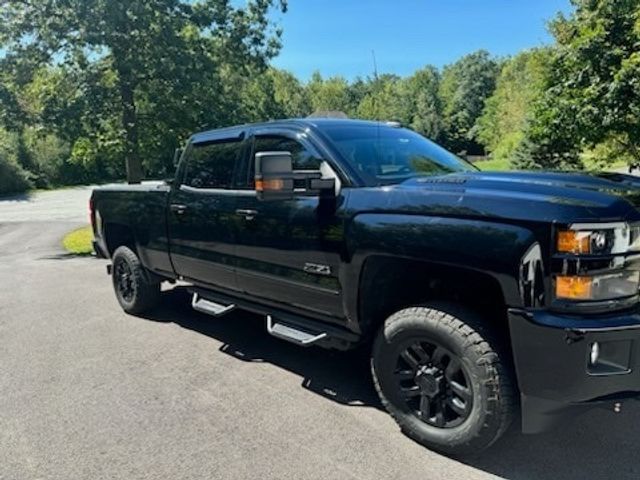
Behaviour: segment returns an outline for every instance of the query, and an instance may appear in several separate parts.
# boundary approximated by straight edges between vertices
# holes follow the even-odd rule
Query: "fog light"
[[[600,347],[598,342],[596,342],[591,345],[590,360],[591,365],[595,365],[598,361],[600,354]]]

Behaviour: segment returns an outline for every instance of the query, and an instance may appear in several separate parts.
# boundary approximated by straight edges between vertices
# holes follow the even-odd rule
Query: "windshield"
[[[399,183],[411,177],[427,175],[434,175],[477,170],[472,165],[411,130],[385,125],[368,124],[352,126],[328,126],[321,129],[330,139],[344,159],[354,168],[358,170],[370,185],[392,184]]]

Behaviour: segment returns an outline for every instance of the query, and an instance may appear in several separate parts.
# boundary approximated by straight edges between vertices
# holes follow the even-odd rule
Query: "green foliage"
[[[621,137],[613,136],[608,139],[596,145],[591,149],[584,152],[583,156],[588,160],[590,168],[596,170],[602,170],[615,165],[621,166],[634,164],[638,161],[636,156],[628,147],[628,140]]]
[[[72,81],[67,85],[57,85],[62,92],[61,99],[50,97],[43,105],[43,111],[70,121],[61,127],[65,132],[88,130],[90,139],[105,134],[111,143],[116,138],[126,161],[129,181],[139,181],[142,176],[140,151],[155,153],[178,140],[166,141],[167,133],[182,133],[183,128],[191,129],[202,124],[220,124],[232,118],[224,118],[230,106],[219,100],[224,92],[220,78],[228,71],[236,74],[261,67],[279,50],[279,32],[270,27],[269,12],[275,1],[269,0],[249,0],[241,6],[232,6],[227,0],[202,0],[198,2],[175,0],[75,0],[48,2],[37,0],[5,0],[0,11],[0,43],[10,59],[16,59],[15,72],[26,66],[59,65],[63,77]],[[11,99],[16,97],[11,89],[1,91],[2,97]],[[4,117],[13,118],[12,109],[6,109]],[[86,117],[71,115],[80,108]],[[282,0],[277,4],[286,11],[286,3]]]
[[[533,144],[546,144],[545,148],[558,154],[571,155],[576,151],[592,148],[599,144],[615,142],[622,150],[608,152],[614,156],[608,161],[613,162],[623,153],[640,162],[640,48],[640,3],[636,0],[572,0],[576,12],[567,17],[560,14],[551,24],[551,30],[556,40],[549,77],[545,91],[533,109],[533,119],[528,136]]]
[[[28,173],[18,165],[0,153],[0,195],[22,192],[34,187],[29,178]]]
[[[22,168],[17,159],[17,137],[4,130],[0,129],[0,195],[21,192],[34,187],[28,172]]]
[[[441,139],[444,127],[443,122],[442,102],[438,92],[440,84],[440,75],[437,69],[431,65],[419,70],[402,82],[400,89],[399,101],[402,110],[406,116],[402,121],[413,129],[429,138],[437,141]]]
[[[583,170],[584,166],[579,154],[576,150],[568,149],[559,149],[551,142],[537,137],[535,141],[530,136],[525,136],[514,151],[510,166],[520,170],[533,170],[540,169],[569,171],[572,170]]]
[[[345,112],[353,110],[353,106],[350,101],[349,88],[348,82],[343,77],[337,76],[324,80],[319,72],[314,72],[309,82],[306,87],[312,112],[341,111]]]
[[[474,163],[475,166],[484,171],[503,171],[511,169],[511,162],[507,159],[499,159],[491,158],[493,159],[479,161]]]
[[[267,74],[271,79],[273,86],[273,100],[279,106],[281,114],[281,118],[287,118],[304,117],[311,113],[311,104],[306,90],[294,75],[289,72],[272,68],[267,71]]]
[[[280,50],[280,32],[271,22],[273,8],[286,10],[286,3],[278,0],[249,0],[240,3],[221,0],[70,0],[63,1],[5,0],[0,8],[0,178],[4,190],[124,179],[138,180],[141,166],[152,179],[173,175],[173,152],[195,131],[247,122],[306,116],[314,112],[341,111],[351,117],[398,121],[456,152],[480,155],[490,152],[492,158],[482,168],[506,168],[510,161],[516,168],[601,168],[622,162],[640,162],[640,3],[636,0],[573,0],[574,13],[556,17],[550,25],[557,43],[549,47],[530,50],[500,61],[481,50],[470,54],[441,70],[428,65],[407,77],[385,74],[349,81],[339,76],[324,78],[317,72],[304,84],[288,72],[269,67],[269,60]]]
[[[246,80],[239,79],[242,94],[240,101],[243,122],[254,122],[272,119],[303,117],[309,115],[311,108],[307,92],[300,83],[291,73],[271,68],[264,72],[257,72]]]
[[[401,81],[399,77],[392,75],[383,75],[376,79],[370,81],[367,86],[366,92],[357,107],[356,112],[359,118],[384,121],[399,121],[406,122],[405,113],[399,100],[402,94],[401,89]]]
[[[533,49],[519,54],[504,61],[498,76],[494,93],[486,100],[482,116],[478,118],[476,126],[476,138],[496,160],[508,160],[512,158],[515,151],[524,137],[533,103],[544,93],[545,82],[548,74],[549,64],[551,54],[550,49]]]
[[[491,58],[488,52],[481,50],[465,56],[453,64],[444,68],[440,85],[440,96],[443,106],[443,121],[446,134],[444,140],[445,145],[454,152],[460,152],[464,151],[470,154],[484,154],[482,146],[476,142],[476,122],[482,113],[485,101],[493,93],[499,68],[497,62]]]

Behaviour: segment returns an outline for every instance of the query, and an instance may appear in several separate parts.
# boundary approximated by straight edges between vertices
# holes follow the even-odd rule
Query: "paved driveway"
[[[0,197],[0,222],[39,221],[60,221],[88,223],[88,203],[91,192],[91,187],[72,187],[66,189],[22,194],[9,197]]]
[[[161,309],[143,319],[127,315],[118,308],[105,272],[105,260],[70,257],[60,250],[63,233],[85,222],[88,189],[73,189],[39,194],[27,201],[0,201],[0,479],[222,479],[482,479],[496,476],[511,479],[570,479],[601,478],[634,479],[640,478],[638,447],[639,403],[631,402],[619,416],[605,411],[592,411],[559,431],[540,436],[521,436],[515,428],[489,452],[463,463],[432,453],[403,436],[380,407],[372,387],[366,360],[357,354],[298,348],[266,335],[262,319],[239,311],[219,320],[191,311],[184,291],[166,292]]]

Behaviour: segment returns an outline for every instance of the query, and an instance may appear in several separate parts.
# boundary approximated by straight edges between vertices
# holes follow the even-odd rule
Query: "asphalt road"
[[[246,479],[476,479],[498,477],[510,479],[575,479],[596,478],[637,479],[640,475],[639,441],[640,403],[626,404],[621,415],[601,410],[590,412],[558,431],[540,436],[521,436],[514,427],[493,449],[464,463],[432,453],[403,436],[380,407],[371,384],[366,360],[356,354],[297,348],[267,335],[261,318],[238,312],[218,320],[192,311],[182,290],[166,291],[161,309],[144,319],[126,315],[118,307],[105,272],[105,261],[68,256],[59,247],[63,233],[85,222],[88,189],[71,189],[0,201],[0,479]]]

